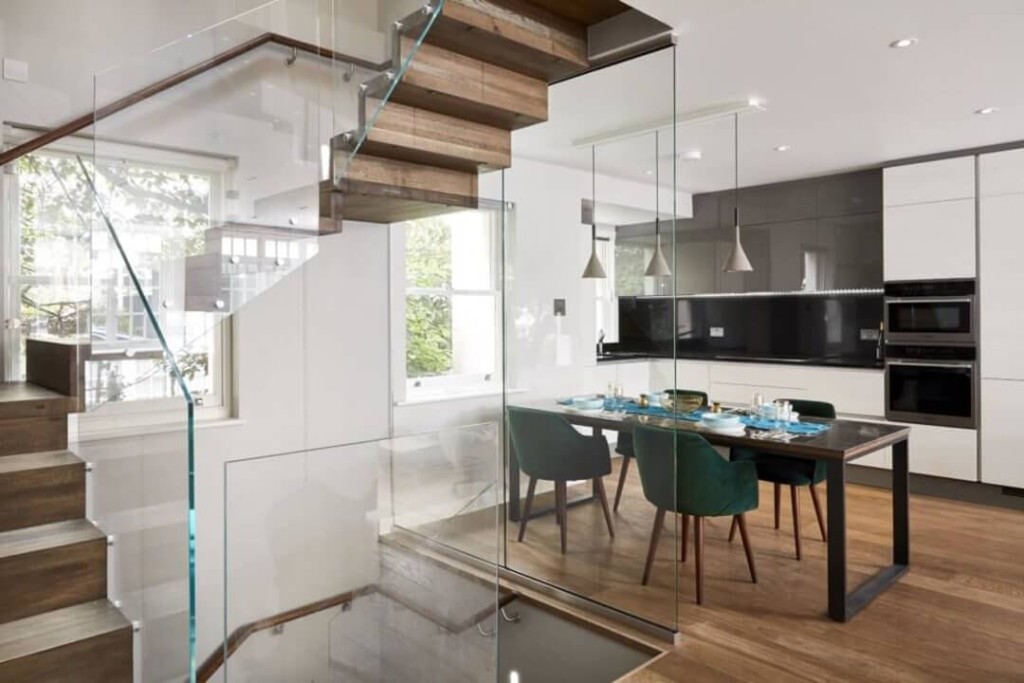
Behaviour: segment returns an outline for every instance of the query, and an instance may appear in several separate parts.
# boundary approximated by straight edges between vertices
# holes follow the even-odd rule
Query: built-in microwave
[[[894,421],[973,429],[977,427],[977,403],[978,381],[975,347],[956,346],[922,347],[889,345],[887,349],[885,377],[886,389],[886,418]]]
[[[977,343],[975,300],[975,283],[973,279],[887,283],[885,287],[885,311],[884,320],[886,340],[889,344],[937,345],[973,345]]]

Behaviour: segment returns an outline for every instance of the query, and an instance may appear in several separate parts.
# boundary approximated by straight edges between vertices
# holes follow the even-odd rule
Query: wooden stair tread
[[[66,400],[66,396],[39,386],[25,382],[5,382],[0,384],[0,403],[48,400]]]
[[[585,70],[589,65],[587,53],[586,26],[520,0],[509,6],[490,0],[448,0],[426,37],[426,42],[548,82],[554,81]]]
[[[78,519],[8,531],[0,533],[0,559],[79,543],[104,539],[105,535],[86,519]]]
[[[39,469],[85,464],[74,452],[64,450],[9,455],[0,457],[0,475]]]
[[[390,101],[506,130],[514,130],[546,121],[548,114],[548,85],[545,80],[530,77],[490,63],[430,44],[422,44],[401,80],[393,90]],[[404,55],[412,49],[412,40],[403,37],[402,42]]]
[[[116,607],[104,599],[81,604],[5,623],[0,624],[0,665],[6,662],[54,649],[80,641],[131,628],[130,624]]]

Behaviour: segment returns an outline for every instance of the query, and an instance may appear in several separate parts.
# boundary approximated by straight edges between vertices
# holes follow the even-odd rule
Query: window
[[[403,373],[405,398],[412,399],[488,390],[499,385],[492,383],[498,371],[500,302],[498,275],[497,212],[483,210],[455,213],[409,222],[399,226],[404,293],[402,324],[404,331]]]
[[[605,268],[606,278],[595,280],[596,293],[595,300],[595,328],[596,334],[595,341],[600,340],[603,333],[604,343],[618,343],[618,330],[617,265],[614,228],[608,228],[598,227],[598,238],[595,246],[598,257]]]
[[[181,407],[180,394],[146,307],[108,233],[92,225],[93,197],[75,153],[79,153],[96,182],[144,292],[193,394],[209,409],[222,409],[226,404],[230,348],[229,324],[215,325],[206,313],[184,311],[185,259],[205,250],[204,233],[219,221],[225,161],[175,152],[171,160],[161,158],[161,151],[122,146],[125,156],[93,162],[90,145],[70,139],[59,149],[24,156],[17,162],[12,187],[7,188],[14,209],[5,215],[10,236],[3,268],[14,276],[6,279],[5,307],[18,311],[19,326],[5,340],[8,351],[8,376],[24,376],[24,339],[36,336],[78,337],[89,341],[90,354],[85,363],[86,404],[107,414],[126,411],[136,416]]]

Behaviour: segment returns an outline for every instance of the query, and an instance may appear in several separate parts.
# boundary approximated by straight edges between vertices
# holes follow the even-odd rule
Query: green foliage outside
[[[411,294],[406,297],[406,354],[407,376],[411,378],[427,377],[448,374],[452,369],[452,320],[451,301],[448,296],[433,294]],[[407,287],[414,288],[448,289],[451,284],[451,229],[442,219],[432,218],[409,224],[405,229],[405,262]]]
[[[624,243],[617,243],[615,249],[615,266],[616,294],[620,296],[638,296],[644,294],[644,276],[647,258],[643,246]]]

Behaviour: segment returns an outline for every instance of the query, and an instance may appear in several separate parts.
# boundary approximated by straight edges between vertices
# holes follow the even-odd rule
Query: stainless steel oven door
[[[901,359],[891,359],[886,362],[886,418],[893,421],[973,429],[977,427],[977,388],[976,363],[969,361],[932,361]]]
[[[911,344],[926,345],[945,344],[968,345],[976,343],[975,316],[975,299],[971,296],[957,297],[911,298],[887,298],[885,302],[885,327],[887,342],[895,344]]]

